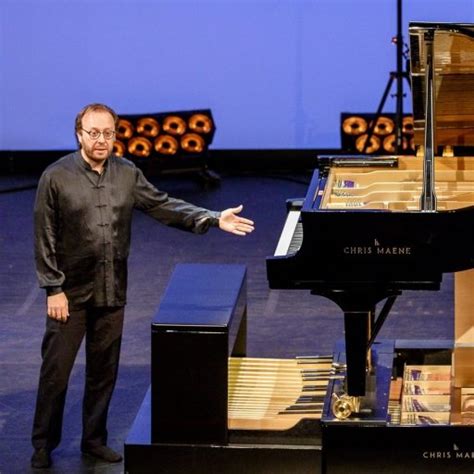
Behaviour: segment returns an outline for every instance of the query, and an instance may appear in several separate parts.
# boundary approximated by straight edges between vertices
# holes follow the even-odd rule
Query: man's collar
[[[75,152],[75,159],[77,163],[88,171],[94,171],[91,166],[83,157],[80,149]],[[103,172],[107,169],[108,163],[110,157],[109,157],[104,161],[103,166]]]

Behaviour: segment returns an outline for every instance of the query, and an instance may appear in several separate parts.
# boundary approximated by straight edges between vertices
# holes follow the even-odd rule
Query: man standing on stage
[[[82,340],[86,334],[86,377],[83,404],[83,427],[81,449],[84,453],[109,462],[121,462],[122,456],[107,446],[107,414],[117,375],[126,296],[128,257],[133,209],[139,209],[164,224],[197,233],[205,233],[211,226],[242,236],[253,230],[253,222],[237,215],[242,210],[242,206],[218,212],[210,211],[170,197],[147,181],[141,171],[130,161],[112,155],[118,117],[112,109],[102,104],[92,104],[83,108],[76,118],[75,129],[79,150],[60,159],[45,170],[39,182],[35,206],[35,254],[39,285],[47,291],[47,313],[46,328],[42,344],[42,361],[32,437],[32,442],[35,450],[31,460],[32,467],[45,468],[51,466],[51,452],[60,443],[64,406],[69,376]]]

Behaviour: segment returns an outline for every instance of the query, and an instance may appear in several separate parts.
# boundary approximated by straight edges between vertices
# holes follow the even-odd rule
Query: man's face
[[[85,114],[82,119],[82,129],[76,134],[81,145],[81,153],[86,160],[90,160],[97,163],[104,162],[112,152],[115,135],[108,140],[104,138],[104,132],[115,130],[114,121],[113,117],[107,111],[90,111]],[[94,140],[90,138],[89,134],[86,132],[102,132],[98,138]]]

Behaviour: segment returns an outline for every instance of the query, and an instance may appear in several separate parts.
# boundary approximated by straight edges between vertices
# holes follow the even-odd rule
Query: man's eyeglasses
[[[109,140],[113,138],[116,132],[111,130],[106,130],[102,131],[94,130],[89,131],[82,128],[81,129],[89,135],[90,139],[95,140],[99,139],[99,138],[102,134],[105,140]]]

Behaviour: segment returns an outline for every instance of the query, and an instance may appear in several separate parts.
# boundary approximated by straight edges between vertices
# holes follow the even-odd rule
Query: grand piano
[[[266,258],[270,288],[309,291],[337,302],[345,318],[345,337],[336,342],[333,356],[289,360],[248,358],[246,354],[246,269],[239,265],[189,264],[177,266],[152,323],[151,385],[125,443],[125,473],[316,474],[438,472],[472,473],[474,461],[474,336],[472,298],[474,289],[474,160],[467,151],[474,143],[474,24],[414,23],[410,25],[411,65],[417,156],[322,156],[304,198],[288,201],[288,215],[274,255]],[[436,291],[445,273],[455,272],[455,341],[389,340],[377,336],[396,298],[405,290]]]
[[[360,157],[321,157],[304,200],[291,202],[288,217],[274,256],[267,259],[268,280],[272,289],[307,289],[316,294],[328,297],[343,308],[348,358],[347,391],[350,396],[364,396],[367,352],[396,297],[404,290],[439,290],[443,273],[463,271],[474,267],[474,162],[470,157],[436,156],[437,151],[451,156],[455,147],[474,145],[474,30],[472,25],[414,23],[410,25],[411,61],[414,104],[415,138],[420,152],[418,156],[399,156],[367,159]],[[374,317],[376,304],[387,299],[378,320]]]
[[[364,462],[362,453],[369,445],[388,456],[377,440],[392,442],[407,449],[419,448],[419,459],[439,456],[428,472],[453,468],[462,473],[468,465],[450,465],[448,461],[462,458],[461,451],[474,460],[472,438],[472,408],[466,409],[466,402],[474,393],[474,318],[473,313],[474,277],[474,160],[471,155],[474,144],[474,24],[423,23],[417,22],[409,26],[415,140],[417,151],[416,156],[320,156],[305,198],[287,201],[288,215],[274,255],[267,258],[267,272],[270,288],[304,290],[329,298],[341,308],[344,318],[344,339],[336,347],[335,360],[347,364],[345,379],[330,383],[323,418],[323,449],[327,472],[344,472],[341,455],[346,463],[351,459],[366,467],[359,472],[376,472],[382,464]],[[443,368],[431,367],[425,370],[446,371],[447,385],[440,399],[406,399],[398,403],[395,411],[390,408],[397,376],[405,380],[412,369],[409,358],[396,362],[397,356],[404,350],[394,341],[378,340],[377,336],[396,299],[405,290],[438,290],[445,273],[455,273],[455,340],[442,361]],[[401,435],[397,430],[413,424],[442,424],[436,431],[404,430]],[[435,406],[442,411],[451,411],[437,417],[426,413],[394,412],[408,407],[419,412]],[[418,341],[421,347],[432,354],[437,341]],[[407,465],[400,466],[394,461],[392,472],[403,472]],[[435,439],[444,439],[445,445],[434,448]],[[380,429],[363,431],[353,429],[368,426]],[[417,472],[424,472],[428,465],[419,464]],[[430,379],[439,375],[416,375]],[[420,437],[425,437],[423,448],[420,444]],[[416,393],[427,393],[418,387]],[[412,390],[407,382],[404,390]]]

